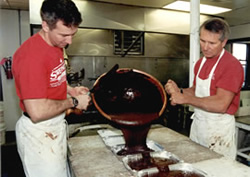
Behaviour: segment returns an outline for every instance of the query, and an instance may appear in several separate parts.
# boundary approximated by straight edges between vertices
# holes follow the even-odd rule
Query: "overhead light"
[[[208,14],[213,15],[225,12],[231,11],[233,9],[219,7],[215,6],[209,5],[200,4],[200,13],[204,14]],[[174,2],[163,7],[163,8],[175,10],[186,11],[188,11],[189,13],[190,9],[190,2],[182,1],[176,1]]]

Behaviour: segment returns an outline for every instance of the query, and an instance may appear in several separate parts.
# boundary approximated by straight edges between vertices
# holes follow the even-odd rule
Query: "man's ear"
[[[42,29],[46,32],[48,32],[49,31],[49,27],[47,23],[48,22],[42,21]]]
[[[224,48],[228,40],[226,38],[222,43],[223,48]]]

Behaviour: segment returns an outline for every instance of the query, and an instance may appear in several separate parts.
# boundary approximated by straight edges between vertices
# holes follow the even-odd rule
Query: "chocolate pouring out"
[[[151,151],[146,144],[147,135],[152,121],[160,117],[164,111],[166,106],[166,94],[164,89],[159,81],[150,75],[144,72],[138,70],[126,68],[118,69],[116,65],[114,72],[114,68],[111,73],[101,75],[95,82],[93,91],[91,93],[93,103],[99,112],[105,117],[113,122],[115,126],[121,130],[124,136],[125,142],[125,147],[117,154],[120,155],[132,154],[140,152]]]

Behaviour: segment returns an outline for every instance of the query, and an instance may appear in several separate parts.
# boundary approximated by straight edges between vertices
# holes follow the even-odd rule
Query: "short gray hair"
[[[217,33],[221,35],[219,39],[220,41],[224,41],[224,40],[229,38],[230,33],[230,29],[228,23],[224,20],[220,18],[213,18],[209,19],[203,23],[200,27],[200,32],[202,28],[203,28],[213,33]]]

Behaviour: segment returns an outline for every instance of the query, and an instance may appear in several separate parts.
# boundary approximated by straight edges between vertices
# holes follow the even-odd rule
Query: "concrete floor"
[[[5,144],[1,146],[1,176],[4,177],[25,177],[22,164],[19,156],[17,150],[15,136],[14,132],[6,132],[6,142]]]

